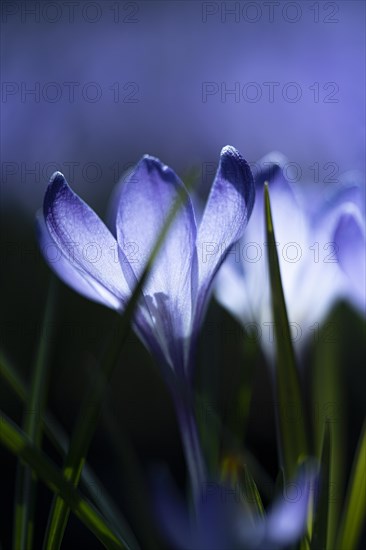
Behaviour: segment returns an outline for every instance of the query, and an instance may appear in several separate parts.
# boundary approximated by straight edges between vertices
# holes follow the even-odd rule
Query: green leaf
[[[271,211],[269,191],[266,183],[264,192],[265,202],[264,206],[265,210],[268,261],[272,301],[273,318],[275,327],[276,343],[276,389],[278,401],[278,416],[280,449],[286,477],[291,479],[295,472],[297,464],[307,455],[307,438],[304,417],[305,410],[300,389],[300,381],[293,348],[290,329],[282,284]]]
[[[42,436],[42,426],[41,419],[44,413],[45,404],[48,384],[47,361],[49,350],[50,335],[48,330],[51,325],[55,304],[55,281],[52,280],[44,314],[40,339],[33,369],[31,388],[26,403],[26,407],[24,412],[23,429],[31,441],[36,447],[40,447]],[[15,502],[15,515],[13,539],[14,550],[30,550],[33,545],[34,518],[37,479],[27,465],[18,462]]]
[[[328,536],[328,525],[329,505],[331,497],[331,491],[330,493],[331,483],[330,471],[331,463],[331,443],[332,445],[330,423],[328,419],[327,419],[325,424],[324,431],[320,467],[320,489],[317,501],[316,511],[313,528],[313,532],[311,542],[311,550],[325,550],[331,547],[327,544]]]
[[[243,484],[246,497],[247,501],[255,511],[256,517],[264,517],[264,509],[260,495],[256,484],[247,467],[245,465],[244,470],[244,480]]]
[[[28,393],[28,390],[21,377],[17,372],[13,366],[5,357],[4,353],[0,349],[0,374],[3,378],[13,390],[20,399],[21,401],[26,402]]]
[[[344,382],[341,370],[341,357],[342,349],[340,345],[341,340],[340,333],[343,317],[343,311],[338,307],[319,330],[318,324],[314,325],[314,356],[312,372],[312,405],[315,412],[313,426],[317,454],[321,459],[321,452],[324,424],[328,418],[331,442],[330,469],[330,485],[331,493],[328,506],[327,548],[334,549],[336,535],[339,525],[340,508],[344,485],[345,459],[346,448],[345,444],[346,408],[346,399],[344,393]]]
[[[336,548],[342,549],[347,548],[347,550],[356,550],[362,531],[366,515],[366,483],[365,476],[366,454],[366,422],[364,422],[357,450],[355,456],[347,492],[342,519],[338,534]]]
[[[184,202],[186,198],[182,189],[171,210],[151,253],[142,275],[135,288],[123,314],[118,322],[117,331],[119,338],[114,337],[101,362],[102,371],[94,377],[85,395],[73,432],[68,453],[64,465],[64,477],[77,487],[99,416],[107,384],[117,363],[130,328],[136,306],[141,294],[142,289],[149,275],[152,266],[159,252],[165,238],[178,211]],[[69,508],[62,498],[56,496],[51,509],[44,544],[45,550],[59,550],[69,517]],[[166,376],[172,376],[170,369],[166,369]]]
[[[34,470],[39,478],[43,480],[48,487],[55,493],[60,494],[73,512],[84,524],[99,540],[108,549],[114,550],[129,549],[121,539],[113,532],[104,519],[79,493],[70,483],[65,480],[63,476],[53,464],[28,438],[2,411],[0,414],[0,443],[4,445],[10,452],[21,459]]]
[[[110,525],[114,527],[116,533],[118,533],[121,539],[126,541],[129,548],[139,548],[136,540],[122,515],[91,468],[86,464],[84,467],[81,478],[81,485],[106,518]],[[47,411],[42,418],[43,429],[46,435],[60,456],[65,457],[69,444],[67,436],[61,427],[57,422]],[[18,397],[24,402],[26,402],[28,391],[26,385],[12,364],[5,358],[4,354],[0,351],[0,374],[8,383]]]

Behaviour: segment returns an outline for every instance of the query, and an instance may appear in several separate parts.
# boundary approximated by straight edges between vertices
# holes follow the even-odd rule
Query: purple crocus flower
[[[118,196],[118,204],[114,205],[115,219],[114,235],[89,206],[71,190],[62,174],[57,172],[52,176],[44,200],[43,216],[38,217],[41,247],[47,261],[60,278],[78,292],[88,298],[121,312],[144,268],[154,244],[179,193],[183,193],[185,202],[176,217],[149,276],[135,320],[136,331],[149,349],[168,367],[188,378],[192,375],[194,342],[201,323],[213,277],[233,244],[242,236],[254,203],[254,184],[249,166],[233,147],[227,146],[222,150],[220,164],[206,206],[201,223],[197,229],[192,203],[183,184],[174,172],[154,157],[144,156],[124,183]],[[220,254],[210,253],[212,243],[221,243]]]
[[[296,188],[287,181],[282,170],[285,160],[280,154],[270,154],[259,163],[261,167],[256,182],[256,200],[250,222],[241,241],[235,247],[220,271],[216,288],[216,297],[261,343],[270,360],[274,353],[274,333],[267,259],[263,197],[263,183],[268,179],[271,199],[273,220],[282,281],[295,349],[299,355],[311,335],[315,335],[335,302],[341,298],[351,302],[361,313],[365,314],[365,223],[361,208],[360,187],[354,184],[340,187],[327,202],[315,189],[308,187]]]
[[[85,297],[122,312],[146,264],[153,247],[172,207],[180,195],[184,197],[184,203],[176,216],[151,270],[135,313],[134,324],[135,331],[160,364],[163,374],[173,393],[191,472],[202,468],[198,440],[191,406],[187,410],[186,395],[192,376],[197,335],[202,322],[213,278],[229,250],[242,235],[253,207],[255,190],[253,178],[248,165],[234,147],[228,146],[222,150],[218,170],[200,223],[197,227],[190,198],[182,182],[172,170],[153,157],[144,156],[127,178],[116,195],[111,209],[114,213],[113,234],[91,208],[72,191],[61,173],[56,172],[51,179],[44,200],[43,216],[38,216],[39,236],[42,250],[48,263],[63,281]],[[212,243],[221,243],[220,253],[211,253]],[[193,484],[199,486],[199,478]]]
[[[161,477],[159,485],[156,489],[156,506],[157,518],[167,539],[174,549],[182,550],[279,550],[297,542],[303,535],[306,528],[309,506],[315,495],[316,469],[312,466],[302,466],[294,480],[284,488],[283,493],[278,497],[265,515],[261,515],[253,509],[253,505],[237,486],[234,487],[220,483],[207,482],[202,488],[195,511],[195,517],[191,516],[169,477]]]

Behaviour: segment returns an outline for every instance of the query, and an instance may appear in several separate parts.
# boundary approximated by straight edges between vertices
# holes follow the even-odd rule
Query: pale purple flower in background
[[[275,335],[272,313],[265,230],[263,187],[264,181],[268,179],[276,241],[282,281],[295,349],[299,355],[311,336],[317,335],[320,327],[335,303],[341,299],[349,300],[361,313],[365,314],[365,223],[361,205],[361,188],[355,184],[340,187],[328,201],[324,201],[324,195],[312,188],[292,186],[286,179],[282,168],[286,163],[283,156],[276,153],[263,158],[256,183],[256,200],[251,218],[243,238],[233,249],[228,259],[221,268],[216,285],[216,297],[221,304],[228,309],[261,344],[267,356],[273,359]]]
[[[157,484],[155,501],[157,518],[161,525],[166,538],[173,548],[181,550],[279,550],[297,542],[305,532],[310,502],[315,498],[317,475],[315,467],[301,466],[297,476],[276,499],[265,515],[261,516],[253,508],[253,504],[237,486],[233,487],[219,483],[209,482],[202,489],[195,511],[195,518],[190,515],[186,506],[168,476],[161,476]]]

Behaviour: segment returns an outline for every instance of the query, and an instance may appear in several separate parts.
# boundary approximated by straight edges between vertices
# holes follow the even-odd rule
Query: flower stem
[[[200,496],[207,480],[206,471],[195,416],[194,407],[191,394],[187,390],[183,393],[174,391],[174,402],[184,450],[187,466],[189,472],[192,494],[196,503]]]

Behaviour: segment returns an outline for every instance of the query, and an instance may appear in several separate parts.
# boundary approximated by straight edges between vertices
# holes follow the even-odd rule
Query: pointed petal
[[[215,177],[198,232],[197,241],[197,248],[199,269],[198,290],[196,313],[196,327],[200,324],[211,283],[218,269],[231,248],[242,236],[253,208],[255,193],[253,177],[248,164],[234,147],[228,146],[222,149],[219,167]]]
[[[50,235],[44,220],[43,213],[37,213],[36,222],[37,235],[40,248],[43,255],[50,268],[55,272],[62,281],[78,293],[91,300],[117,310],[121,309],[121,302],[115,295],[111,293],[88,274],[78,269],[75,264],[69,262],[67,258],[62,253],[60,249]]]
[[[153,157],[144,156],[126,181],[122,188],[117,217],[117,238],[120,248],[124,251],[137,279],[145,266],[154,245],[173,205],[182,193],[185,201],[180,209],[173,223],[152,269],[147,283],[144,289],[144,295],[154,322],[154,328],[170,364],[178,369],[176,362],[182,361],[186,340],[190,336],[191,320],[191,299],[192,273],[196,264],[195,255],[196,223],[190,199],[182,183],[172,170]]]
[[[107,228],[91,208],[87,205],[71,190],[62,174],[57,171],[51,179],[45,195],[43,212],[46,226],[51,238],[59,249],[65,261],[71,265],[67,275],[71,278],[72,268],[77,270],[100,291],[101,287],[105,292],[105,296],[114,296],[121,304],[131,292],[123,275],[119,260],[117,243]],[[110,307],[110,303],[104,302]]]

